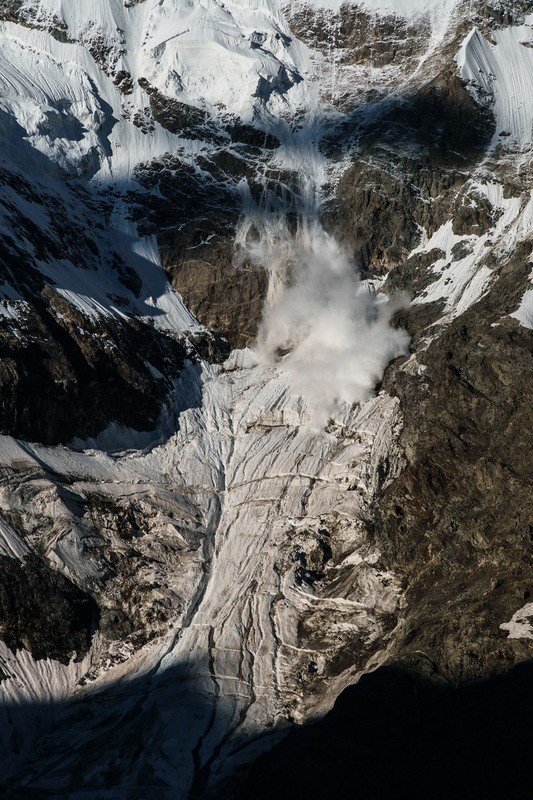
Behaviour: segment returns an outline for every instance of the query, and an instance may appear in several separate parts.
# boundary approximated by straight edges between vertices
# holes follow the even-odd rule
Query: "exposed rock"
[[[188,305],[198,319],[212,331],[226,337],[232,348],[247,346],[253,342],[261,319],[264,300],[268,286],[268,276],[265,270],[250,264],[235,265],[231,245],[216,241],[197,246],[194,256],[183,261],[177,266],[171,263],[165,264],[171,275],[173,284],[186,300]]]
[[[352,250],[356,261],[363,269],[387,271],[401,264],[416,244],[422,228],[430,235],[455,214],[458,191],[467,178],[463,165],[479,156],[492,135],[493,123],[476,104],[455,76],[443,77],[424,86],[415,96],[407,97],[361,128],[355,128],[357,139],[357,158],[353,166],[344,173],[338,185],[336,195],[327,212],[328,223]],[[478,200],[474,209],[467,203],[460,212],[457,231],[472,233],[487,229],[487,201]]]
[[[133,318],[122,324],[110,320],[95,324],[83,316],[59,295],[49,289],[44,291],[44,300],[34,300],[34,310],[28,311],[22,321],[0,321],[0,429],[2,433],[48,443],[67,442],[75,436],[84,437],[95,435],[112,421],[142,430],[150,430],[156,426],[160,409],[168,394],[170,377],[178,375],[185,357],[185,349],[178,341]],[[147,363],[159,370],[166,380],[155,381]]]
[[[417,206],[421,205],[420,197],[414,186],[404,177],[394,178],[388,170],[370,167],[361,161],[343,175],[337,191],[337,203],[332,215],[336,229],[342,231],[344,240],[353,252],[356,262],[364,269],[372,268],[386,270],[400,264],[417,242],[419,231],[415,218]]]
[[[486,26],[500,26],[519,25],[524,23],[524,15],[531,10],[528,0],[499,0],[478,0],[474,5],[472,11],[481,22]]]
[[[267,285],[267,275],[263,269],[248,263],[239,265],[234,252],[234,238],[242,207],[242,199],[237,190],[232,191],[232,183],[237,184],[241,171],[249,172],[248,163],[229,151],[222,151],[210,159],[200,159],[200,164],[212,172],[203,175],[178,159],[171,157],[140,167],[137,172],[138,180],[146,187],[157,186],[159,195],[141,199],[140,213],[148,206],[149,212],[140,226],[141,231],[157,233],[163,264],[174,286],[198,319],[217,335],[225,337],[233,348],[249,344],[256,334]],[[191,220],[192,206],[196,212]]]
[[[112,206],[108,198],[100,203],[77,183],[70,185],[70,194],[62,194],[28,181],[19,173],[3,168],[0,172],[0,182],[4,188],[2,208],[16,235],[8,233],[1,239],[0,272],[8,298],[13,295],[19,299],[12,305],[14,312],[0,317],[0,432],[49,443],[66,442],[75,436],[83,437],[95,435],[113,421],[142,430],[153,430],[173,380],[180,372],[186,352],[183,342],[135,316],[130,302],[142,295],[143,279],[106,240],[105,232]],[[113,293],[106,296],[107,312],[87,316],[69,298],[69,289],[76,295],[80,285],[95,283],[104,275]],[[90,231],[79,217],[82,207],[91,213]],[[35,223],[40,216],[48,222],[44,228]],[[153,367],[161,374],[161,379],[154,380]],[[47,267],[57,279],[48,278]]]
[[[91,637],[98,625],[99,611],[95,601],[55,570],[50,569],[41,559],[34,555],[29,555],[22,561],[0,555],[0,636],[11,650],[26,648],[36,659],[51,658],[67,664],[72,658],[80,660],[86,653],[90,645]]]
[[[123,94],[128,95],[132,94],[133,88],[133,80],[131,75],[128,71],[124,70],[119,70],[113,77],[113,81],[117,87]]]
[[[17,23],[26,27],[39,29],[47,32],[59,41],[64,43],[73,42],[68,33],[68,28],[64,21],[55,14],[47,15],[45,19],[38,19],[36,11],[34,8],[28,6],[20,0],[5,0],[0,7],[0,20],[4,20]]]
[[[279,142],[272,134],[266,133],[250,125],[244,124],[240,122],[236,122],[228,128],[232,142],[248,145],[259,148],[264,148],[268,150],[273,150],[279,147]]]
[[[201,561],[201,540],[204,530],[195,518],[186,514],[178,502],[169,502],[168,498],[139,493],[128,498],[116,499],[104,493],[90,492],[79,521],[89,525],[100,541],[98,556],[104,580],[95,592],[102,609],[100,628],[102,634],[112,640],[126,641],[137,649],[155,637],[164,633],[172,619],[176,619],[186,606],[188,587],[175,582],[170,573],[190,570],[189,562]],[[154,559],[160,562],[160,567],[154,569]]]
[[[451,324],[418,358],[424,366],[423,375],[416,377],[397,366],[389,370],[385,384],[400,395],[404,409],[405,427],[402,437],[408,460],[406,471],[384,493],[377,507],[376,535],[387,554],[387,565],[405,574],[407,606],[405,628],[394,650],[400,655],[407,649],[424,651],[447,679],[459,682],[492,674],[531,656],[532,642],[510,639],[499,625],[509,620],[531,590],[531,523],[532,447],[528,407],[523,400],[533,392],[532,332],[505,316],[516,308],[524,280],[529,273],[531,245],[526,242],[516,251],[489,294]]]
[[[456,208],[453,215],[453,232],[457,235],[480,235],[488,230],[494,225],[495,217],[493,207],[486,197],[474,194],[467,195],[458,195],[456,202]]]
[[[385,286],[388,294],[392,295],[402,292],[406,292],[418,294],[431,283],[433,279],[430,270],[431,266],[445,255],[443,251],[437,248],[432,250],[414,254],[407,259],[396,268],[389,272]]]
[[[340,65],[362,64],[377,68],[395,64],[407,71],[413,60],[421,55],[424,49],[428,28],[427,21],[415,26],[398,16],[379,16],[363,9],[355,3],[347,2],[341,6],[337,13],[309,8],[299,8],[290,15],[291,29],[296,36],[310,46],[329,55],[333,52]]]
[[[150,108],[154,119],[168,131],[190,138],[214,138],[220,141],[220,135],[210,122],[209,114],[205,111],[172,98],[167,97],[150,84],[145,78],[138,78],[138,84],[145,90],[149,97]]]
[[[7,21],[19,22],[21,9],[23,5],[23,0],[6,0],[2,4],[0,10],[0,18]]]

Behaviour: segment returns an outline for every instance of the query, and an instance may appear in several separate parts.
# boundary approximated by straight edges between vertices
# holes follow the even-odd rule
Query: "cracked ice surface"
[[[46,473],[68,475],[71,490],[81,492],[95,485],[115,496],[147,493],[164,507],[163,491],[172,494],[176,503],[200,514],[204,543],[179,574],[168,574],[167,581],[179,583],[186,601],[169,632],[113,668],[97,667],[101,647],[98,637],[83,667],[91,678],[89,688],[80,688],[80,664],[47,666],[46,693],[66,695],[65,681],[76,697],[149,672],[151,691],[142,699],[128,698],[128,714],[133,706],[150,730],[150,719],[158,718],[157,741],[128,768],[133,780],[151,765],[170,785],[188,787],[202,774],[214,780],[258,747],[254,734],[308,718],[330,707],[339,691],[361,671],[380,661],[397,619],[401,593],[394,577],[379,567],[379,554],[369,539],[364,523],[373,495],[381,483],[385,462],[389,480],[397,472],[401,458],[394,442],[400,423],[397,401],[383,394],[354,409],[345,406],[338,419],[320,431],[309,422],[304,401],[290,393],[283,372],[256,364],[252,352],[237,350],[223,367],[204,367],[202,379],[203,406],[182,412],[178,431],[166,443],[148,452],[112,457],[99,451],[76,452],[63,448],[21,445],[6,437],[2,441],[2,462],[44,466]],[[64,545],[51,545],[62,570],[82,581],[95,578],[98,568],[76,543],[81,535],[80,522],[70,518],[70,540],[77,557],[69,557]],[[320,537],[326,535],[332,555],[319,580],[302,579],[299,566],[313,557]],[[84,723],[85,749],[99,747],[103,721],[98,717]],[[32,671],[30,658],[24,662],[24,681],[39,694],[43,668]],[[127,728],[112,743],[106,738],[106,758],[118,757]],[[18,672],[12,658],[3,692],[8,699]],[[39,786],[50,765],[45,756],[32,785]],[[351,652],[350,666],[339,664],[338,658],[347,647]],[[156,526],[151,533],[157,559],[158,533]],[[179,671],[185,676],[180,680],[164,680]],[[71,769],[68,759],[56,772]],[[3,504],[11,490],[3,486]],[[24,513],[35,516],[37,509],[29,507]]]

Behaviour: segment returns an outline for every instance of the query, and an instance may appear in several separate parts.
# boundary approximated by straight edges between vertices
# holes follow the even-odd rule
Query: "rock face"
[[[42,312],[28,311],[20,326],[11,322],[2,330],[1,345],[0,383],[2,396],[0,403],[0,428],[2,433],[50,443],[67,442],[76,436],[87,437],[98,433],[110,422],[151,430],[157,426],[159,413],[171,386],[171,378],[178,375],[186,354],[185,348],[171,337],[155,333],[151,328],[132,320],[126,324],[91,324],[51,290],[47,299],[50,304],[40,303]],[[161,379],[155,383],[147,361],[161,373]],[[60,308],[66,311],[59,323]],[[136,354],[129,352],[136,341]]]
[[[406,577],[408,610],[404,630],[397,644],[399,654],[409,650],[425,652],[447,679],[455,683],[486,677],[531,656],[531,642],[509,638],[499,624],[508,611],[525,603],[531,592],[531,445],[527,421],[530,412],[524,400],[530,394],[532,374],[531,331],[504,315],[516,308],[520,295],[519,284],[530,272],[531,241],[516,249],[489,293],[455,321],[419,356],[425,371],[416,378],[391,368],[385,382],[403,398],[405,426],[402,436],[409,463],[401,477],[387,489],[379,503],[376,532],[383,547]]]
[[[187,353],[183,336],[156,328],[134,310],[146,299],[148,287],[133,265],[127,263],[119,245],[110,243],[108,229],[112,204],[90,196],[79,184],[65,190],[57,180],[51,180],[52,189],[37,181],[32,183],[11,165],[2,170],[2,206],[6,221],[2,234],[2,277],[5,285],[0,324],[0,384],[2,388],[0,406],[0,432],[49,443],[66,442],[76,436],[94,436],[110,422],[153,430],[174,378],[178,376]],[[90,209],[91,219],[83,219],[83,207]],[[154,368],[161,377],[154,381]]]
[[[156,235],[163,265],[174,287],[178,291],[198,320],[217,336],[225,338],[231,347],[244,347],[253,342],[261,317],[268,281],[265,270],[249,262],[241,263],[235,251],[234,241],[242,208],[242,200],[237,189],[239,182],[248,178],[252,185],[256,170],[253,161],[265,159],[264,149],[227,145],[215,154],[199,159],[202,173],[197,174],[193,168],[174,158],[168,157],[137,167],[136,177],[146,189],[158,189],[158,197],[138,198],[144,216],[138,222],[141,233]],[[191,206],[195,212],[191,220]]]
[[[362,65],[376,69],[394,65],[398,68],[407,72],[416,65],[416,60],[424,54],[425,45],[424,38],[429,34],[429,27],[426,20],[416,26],[398,16],[390,14],[377,14],[356,4],[347,3],[340,5],[337,14],[299,4],[291,8],[290,19],[291,29],[296,36],[310,46],[335,59],[340,69],[352,65]],[[341,100],[348,100],[347,95],[342,95]]]
[[[0,557],[1,592],[0,597],[0,627],[2,640],[13,651],[24,648],[32,653],[36,659],[51,658],[67,664],[73,657],[79,661],[88,651],[92,635],[97,627],[99,616],[98,609],[91,597],[81,591],[55,570],[50,569],[34,555],[28,555],[22,562],[4,555]]]
[[[335,198],[327,212],[331,227],[350,249],[361,269],[386,272],[403,265],[412,250],[419,244],[421,231],[425,230],[430,236],[452,216],[454,223],[454,232],[466,235],[478,232],[479,216],[474,215],[470,199],[464,207],[456,208],[461,191],[471,178],[467,165],[474,164],[492,137],[495,124],[489,113],[476,104],[456,75],[445,73],[414,92],[385,105],[382,112],[370,117],[370,122],[356,127],[355,139],[359,158],[343,174],[338,184]],[[354,121],[342,124],[353,137]]]
[[[61,4],[5,2],[0,15],[0,183],[0,774],[6,796],[181,798],[308,796],[360,797],[427,796],[527,796],[524,765],[505,778],[483,765],[526,753],[533,627],[531,459],[533,201],[531,196],[533,20],[527,3],[445,0],[436,11],[420,0],[407,4],[362,0],[359,4],[246,2]]]

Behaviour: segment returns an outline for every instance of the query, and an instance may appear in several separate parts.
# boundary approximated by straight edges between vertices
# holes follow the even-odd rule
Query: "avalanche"
[[[75,229],[93,237],[95,252],[85,265],[66,257],[36,258],[32,241],[27,246],[46,282],[86,320],[138,320],[185,343],[188,357],[152,430],[141,431],[113,422],[98,435],[54,447],[0,436],[0,556],[23,561],[30,550],[100,602],[100,625],[85,653],[70,652],[67,659],[33,659],[28,645],[12,651],[0,642],[3,779],[17,791],[88,800],[114,796],[182,798],[220,782],[291,727],[328,711],[343,688],[386,661],[403,624],[405,600],[401,577],[385,565],[372,533],[373,503],[405,466],[399,438],[403,423],[399,399],[376,387],[389,361],[408,352],[408,334],[389,323],[399,307],[382,293],[383,277],[364,282],[346,248],[324,229],[320,214],[344,165],[322,141],[345,118],[325,101],[323,76],[332,70],[326,54],[314,51],[291,33],[290,20],[307,7],[333,14],[343,5],[335,0],[282,3],[274,0],[159,2],[29,0],[23,4],[24,23],[0,23],[0,124],[3,168],[30,177],[41,203],[5,190],[0,201],[0,233],[7,235],[22,218],[43,232],[52,228],[61,207],[67,208]],[[138,195],[158,197],[159,187],[142,187],[137,167],[174,154],[201,180],[205,159],[232,145],[228,119],[274,137],[280,146],[267,157],[256,146],[261,192],[253,193],[245,176],[236,187],[243,204],[234,246],[240,259],[266,269],[269,288],[255,348],[234,350],[223,363],[209,363],[193,354],[195,337],[207,333],[166,277],[156,236],[134,214]],[[423,230],[410,256],[423,258],[439,250],[412,307],[441,303],[443,327],[487,293],[495,276],[484,255],[493,244],[506,253],[531,234],[532,206],[506,194],[482,163],[467,188],[490,203],[495,223],[481,234],[456,234],[450,218],[430,234]],[[531,32],[528,24],[496,30],[493,45],[474,29],[462,43],[455,63],[474,94],[492,108],[498,124],[492,147],[513,147],[524,157],[531,147],[533,50],[522,45]],[[429,23],[432,32],[412,74],[385,93],[380,69],[346,72],[354,108],[371,120],[438,71],[441,44],[452,41],[459,0],[434,5],[425,0],[363,0],[358,6],[372,13]],[[153,92],[207,115],[211,133],[171,132],[149,116]],[[24,319],[24,301],[7,283],[1,289],[0,317]],[[110,262],[116,252],[135,277],[125,289]],[[530,289],[514,317],[531,326]],[[147,361],[154,382],[163,374]],[[505,623],[514,635],[521,622]]]

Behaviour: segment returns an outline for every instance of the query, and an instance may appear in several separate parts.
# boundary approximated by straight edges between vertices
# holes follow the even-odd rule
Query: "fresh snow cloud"
[[[276,230],[267,229],[251,250],[255,261],[262,264],[270,273],[270,287],[255,351],[262,362],[279,365],[289,377],[293,390],[305,398],[317,424],[325,424],[344,403],[351,404],[364,401],[371,396],[387,364],[394,358],[407,352],[408,336],[406,332],[391,327],[390,320],[398,305],[375,293],[362,283],[352,260],[333,237],[324,230],[318,221],[303,219],[295,236],[281,220]]]

